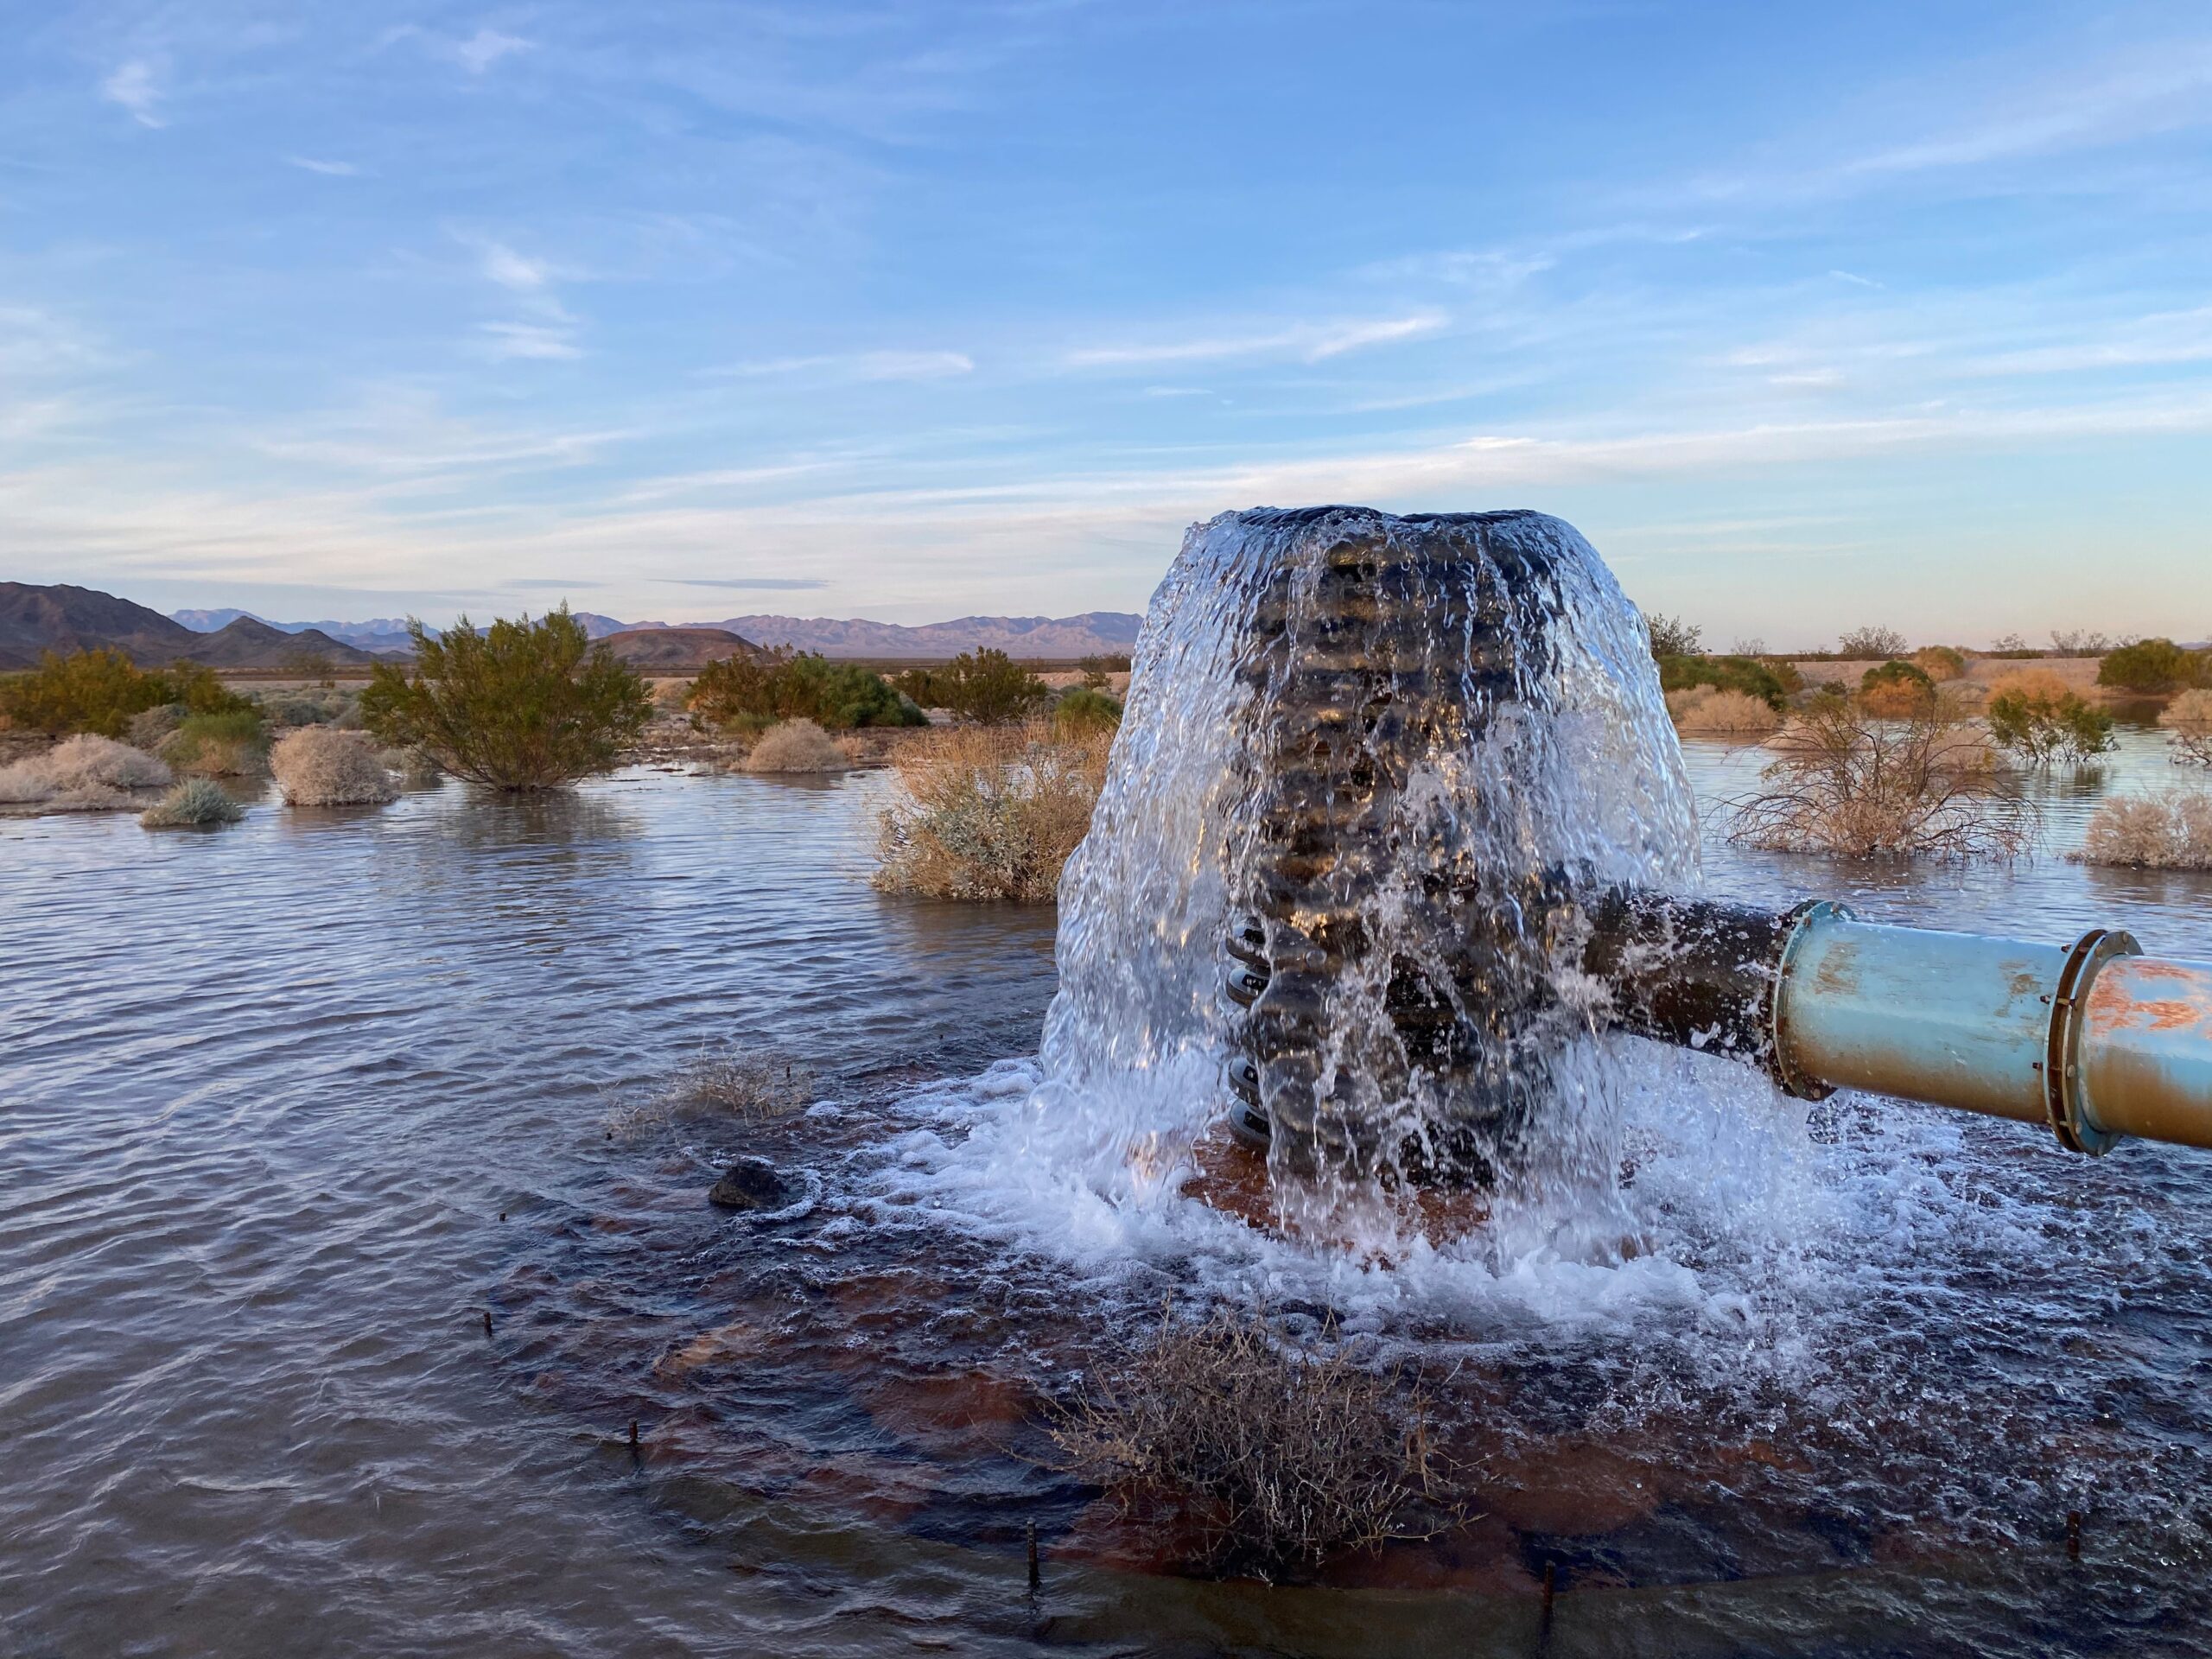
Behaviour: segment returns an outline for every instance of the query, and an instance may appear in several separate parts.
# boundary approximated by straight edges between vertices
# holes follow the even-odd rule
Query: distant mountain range
[[[147,607],[102,592],[66,584],[45,586],[0,582],[0,669],[32,667],[48,650],[67,652],[96,647],[120,650],[142,667],[164,666],[186,659],[218,668],[279,670],[303,658],[320,657],[336,667],[360,667],[374,660],[370,653],[313,628],[283,631],[244,613],[230,613],[227,622],[210,632],[196,632]]]
[[[362,621],[282,622],[235,608],[181,610],[168,616],[105,592],[65,584],[0,583],[0,670],[34,666],[43,652],[103,647],[123,651],[143,667],[162,666],[188,659],[218,668],[282,670],[317,657],[339,668],[361,668],[381,657],[407,656],[411,649],[404,621],[387,617]],[[971,616],[919,627],[855,620],[747,615],[708,623],[625,622],[597,613],[577,613],[591,638],[615,639],[616,653],[647,670],[688,671],[755,646],[786,646],[837,658],[939,660],[982,648],[999,649],[1017,658],[1068,660],[1085,656],[1128,654],[1134,648],[1141,618],[1135,613],[1095,612],[1065,618]]]

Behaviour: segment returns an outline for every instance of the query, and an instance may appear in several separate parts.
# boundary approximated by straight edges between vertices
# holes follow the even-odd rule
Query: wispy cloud
[[[1827,274],[1833,278],[1851,284],[1873,289],[1880,289],[1885,286],[1882,283],[1852,271],[1840,269],[1831,269]]]
[[[860,353],[797,356],[735,364],[706,371],[711,376],[738,378],[798,377],[834,380],[873,381],[914,381],[939,379],[970,374],[976,365],[969,355],[953,351],[874,351]]]
[[[287,165],[321,175],[337,177],[354,177],[362,175],[365,170],[355,163],[295,156],[289,156],[284,158]]]
[[[451,48],[453,58],[472,73],[480,75],[505,57],[530,49],[534,42],[484,26],[466,40],[455,42]]]
[[[141,124],[149,128],[162,128],[167,122],[158,111],[162,95],[155,66],[146,58],[136,58],[126,60],[111,72],[101,84],[101,96],[128,111]]]
[[[813,578],[694,578],[656,577],[654,581],[672,585],[718,589],[781,591],[801,591],[824,588],[833,585],[826,580]]]
[[[478,346],[480,353],[494,360],[520,359],[568,360],[582,358],[584,351],[574,341],[573,330],[565,326],[514,321],[491,321],[480,324]]]
[[[566,590],[575,588],[592,588],[607,585],[601,582],[588,579],[566,578],[518,578],[508,581],[505,585],[516,589],[531,590]]]
[[[477,354],[495,360],[522,359],[554,360],[574,359],[585,354],[578,341],[575,319],[562,303],[553,287],[556,271],[549,262],[523,254],[504,241],[477,235],[461,238],[477,254],[479,276],[512,296],[524,315],[480,323],[474,347]]]
[[[1444,327],[1449,319],[1441,312],[1424,311],[1401,316],[1322,324],[1303,324],[1267,332],[1203,336],[1184,340],[1078,348],[1066,353],[1061,361],[1071,368],[1118,367],[1264,357],[1287,357],[1313,363],[1364,348],[1431,334]]]

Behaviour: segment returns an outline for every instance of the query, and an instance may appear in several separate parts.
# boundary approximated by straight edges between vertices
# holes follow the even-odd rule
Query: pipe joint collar
[[[2142,955],[2141,948],[2131,933],[2093,927],[2072,946],[2049,1000],[2051,1005],[2045,1056],[2041,1065],[2046,1115],[2057,1140],[2067,1150],[2100,1157],[2121,1138],[2100,1127],[2094,1116],[2082,1072],[2082,1040],[2087,1007],[2096,975],[2114,957]]]

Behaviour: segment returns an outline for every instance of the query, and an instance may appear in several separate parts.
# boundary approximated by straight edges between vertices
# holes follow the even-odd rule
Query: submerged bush
[[[2161,713],[2159,723],[2169,729],[2176,761],[2212,766],[2212,690],[2193,690],[2182,693]]]
[[[1760,699],[1777,711],[1785,706],[1791,686],[1774,666],[1751,657],[1671,655],[1659,659],[1662,690],[1669,693],[1702,686],[1722,691],[1732,691]]]
[[[236,710],[188,715],[161,745],[160,754],[176,771],[207,776],[237,776],[255,774],[264,769],[268,741],[258,713],[249,705]]]
[[[1113,731],[1118,727],[1122,711],[1121,703],[1102,691],[1087,687],[1077,687],[1063,695],[1052,709],[1052,720],[1055,734],[1063,738],[1077,737],[1091,733]]]
[[[812,1071],[803,1063],[777,1050],[734,1047],[702,1052],[679,1070],[661,1090],[645,1100],[619,1104],[609,1112],[605,1124],[608,1136],[631,1141],[681,1119],[716,1118],[753,1127],[776,1122],[803,1110],[814,1099]]]
[[[28,757],[0,771],[0,803],[35,804],[79,810],[101,810],[130,805],[128,791],[164,786],[172,782],[171,770],[159,760],[130,745],[93,734],[81,734],[67,739],[44,753]]]
[[[652,698],[641,677],[602,644],[594,644],[565,606],[539,620],[499,620],[480,633],[464,617],[436,638],[412,618],[408,625],[416,661],[412,680],[391,664],[377,664],[360,704],[367,727],[385,746],[423,747],[446,772],[481,785],[517,791],[556,788],[620,766],[623,750],[639,738],[652,714]]]
[[[1842,702],[1825,700],[1809,706],[1770,742],[1779,757],[1762,772],[1762,791],[1730,804],[1729,838],[1741,844],[1776,850],[1864,856],[1880,855],[1928,855],[1954,859],[2015,857],[2030,845],[2035,827],[2034,810],[1996,766],[1986,740],[1945,708],[1897,722]]]
[[[270,755],[270,765],[288,805],[381,804],[396,798],[398,791],[365,734],[318,725],[296,727],[276,743]]]
[[[379,749],[377,757],[379,764],[396,779],[404,789],[435,787],[445,775],[434,757],[420,747],[404,747]]]
[[[926,716],[880,676],[855,663],[833,663],[818,653],[797,653],[781,649],[753,657],[731,657],[710,664],[692,683],[685,701],[699,717],[722,728],[762,729],[779,721],[804,718],[828,729],[926,725]]]
[[[909,671],[896,680],[899,689],[921,706],[944,708],[961,717],[991,725],[1024,720],[1052,702],[1052,692],[1040,678],[1000,651],[985,648],[960,655],[944,666]]]
[[[1782,717],[1764,699],[1739,691],[1718,690],[1705,684],[1666,694],[1667,708],[1678,730],[1686,734],[1734,734],[1758,735],[1775,731],[1782,724]]]
[[[1223,1309],[1195,1326],[1169,1319],[1047,1423],[1060,1470],[1098,1486],[1171,1539],[1188,1540],[1187,1569],[1274,1581],[1310,1578],[1333,1558],[1397,1539],[1430,1536],[1454,1517],[1434,1503],[1424,1395],[1402,1387],[1396,1373],[1364,1369],[1333,1344],[1298,1344],[1257,1317]]]
[[[746,771],[766,773],[817,773],[846,770],[852,762],[821,728],[810,719],[787,720],[770,729],[756,744],[744,762]]]
[[[238,821],[245,811],[213,779],[195,776],[175,785],[161,801],[141,815],[140,823],[146,828],[187,827]]]
[[[187,714],[220,714],[249,707],[245,699],[226,689],[210,669],[196,664],[181,664],[162,671],[141,671],[122,651],[88,649],[65,655],[49,650],[35,670],[0,677],[0,723],[60,734],[86,732],[117,740],[124,737],[134,716],[168,703],[183,704]]]
[[[2069,690],[2063,690],[2054,696],[2041,690],[2009,689],[1993,696],[1985,711],[1992,734],[1998,745],[2038,767],[2059,762],[2080,764],[2115,747],[2113,717]]]
[[[877,886],[889,891],[941,898],[1043,902],[1055,898],[1062,867],[1085,832],[1103,777],[1111,734],[1096,732],[1062,741],[1040,723],[1020,728],[961,727],[910,746],[894,762],[899,792],[880,819]]]
[[[2120,795],[2107,799],[2090,819],[2082,849],[2071,855],[2075,861],[2093,865],[2184,870],[2212,870],[2212,792],[2177,791],[2160,796]]]

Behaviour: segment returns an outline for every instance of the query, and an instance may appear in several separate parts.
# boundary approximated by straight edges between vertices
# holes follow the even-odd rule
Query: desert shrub
[[[1427,1398],[1393,1371],[1367,1370],[1328,1340],[1300,1344],[1251,1314],[1221,1309],[1200,1325],[1165,1319],[1151,1335],[1104,1367],[1085,1393],[1054,1411],[1047,1424],[1058,1468],[1096,1485],[1190,1551],[1186,1569],[1277,1581],[1308,1579],[1332,1559],[1396,1539],[1429,1536],[1455,1518],[1436,1501],[1437,1472],[1428,1450]]]
[[[763,729],[779,721],[804,718],[821,728],[845,730],[866,727],[919,726],[928,723],[923,713],[877,674],[853,663],[833,663],[819,654],[777,650],[752,658],[731,657],[709,664],[692,683],[686,700],[696,715],[723,728]]]
[[[125,737],[132,717],[165,704],[180,703],[191,714],[231,713],[248,706],[245,700],[226,689],[210,669],[196,664],[181,664],[163,671],[140,671],[122,652],[93,648],[65,655],[48,651],[35,670],[0,677],[0,720],[15,727],[62,734],[86,732],[117,740]]]
[[[1889,721],[1844,702],[1825,702],[1808,706],[1770,742],[1778,757],[1763,771],[1759,792],[1728,804],[1730,840],[1767,849],[1859,856],[1897,855],[1962,859],[2016,856],[2030,845],[2035,827],[2034,809],[1996,766],[1986,739],[1942,706],[1905,721]]]
[[[1022,728],[963,728],[937,734],[908,747],[894,761],[898,790],[880,822],[878,887],[888,891],[971,900],[1005,899],[1039,902],[1054,899],[1062,867],[1085,832],[1104,772],[1109,734],[1097,732],[1059,741],[1040,724]]]
[[[1847,632],[1838,640],[1837,655],[1845,659],[1892,658],[1901,657],[1907,650],[1905,637],[1895,629],[1872,626]]]
[[[1670,658],[1694,658],[1702,654],[1701,629],[1681,618],[1652,613],[1644,617],[1649,647],[1654,660],[1662,662]]]
[[[2100,631],[2054,629],[2049,633],[2053,645],[2050,654],[2063,658],[2101,657],[2120,643]]]
[[[1090,690],[1103,691],[1109,688],[1111,675],[1117,672],[1128,674],[1132,669],[1132,659],[1127,654],[1093,654],[1078,658],[1077,666],[1084,677],[1084,685]]]
[[[1956,648],[1942,645],[1930,645],[1915,652],[1909,659],[1913,665],[1920,669],[1932,683],[1942,683],[1963,677],[1967,669],[1967,660],[1964,653]]]
[[[1930,709],[1935,699],[1935,685],[1927,673],[1912,663],[1893,659],[1868,670],[1862,677],[1858,697],[1868,713],[1889,718],[1909,718]]]
[[[1782,716],[1764,699],[1738,691],[1717,690],[1706,684],[1666,694],[1668,709],[1679,732],[1689,734],[1761,734],[1776,730],[1782,723]]]
[[[2039,768],[2060,762],[2080,764],[2115,747],[2113,717],[2068,690],[2051,696],[2048,692],[2012,689],[1991,696],[1986,713],[1992,736],[1999,746]],[[2008,680],[2030,678],[2024,675],[2005,677]]]
[[[124,737],[132,746],[149,752],[157,750],[162,743],[181,726],[190,712],[182,702],[170,702],[142,710],[131,716],[126,725]]]
[[[2207,675],[2207,653],[2190,652],[2164,638],[2152,638],[2121,646],[2106,654],[2100,665],[2096,683],[2139,694],[2156,695],[2181,687],[2203,684],[2212,675]]]
[[[1659,660],[1662,690],[1669,693],[1704,685],[1722,691],[1732,691],[1761,699],[1777,710],[1785,706],[1791,687],[1772,665],[1754,658],[1672,655]],[[1794,668],[1789,677],[1797,678]]]
[[[321,725],[295,727],[277,741],[270,753],[270,766],[289,805],[380,804],[396,798],[398,788],[379,760],[370,740],[363,734]]]
[[[275,690],[260,694],[255,701],[265,721],[272,728],[288,729],[314,725],[334,725],[346,728],[359,728],[360,722],[358,695],[327,688]]]
[[[1002,652],[986,648],[962,654],[941,667],[908,671],[895,681],[899,690],[921,706],[944,708],[964,718],[988,724],[1005,723],[1027,718],[1052,701],[1052,692],[1036,675],[1015,663]]]
[[[188,827],[238,821],[245,810],[211,778],[195,777],[175,785],[164,798],[141,815],[140,823],[146,828]]]
[[[93,810],[130,805],[129,790],[165,786],[172,781],[171,770],[159,760],[128,744],[92,733],[71,736],[46,752],[18,761],[0,772],[0,802],[43,804]]]
[[[817,723],[805,718],[786,720],[766,732],[746,759],[746,771],[767,773],[817,773],[844,770],[852,763]]]
[[[1077,687],[1062,696],[1052,709],[1052,721],[1055,734],[1064,739],[1096,732],[1111,732],[1118,727],[1122,713],[1121,702],[1103,692],[1088,687]]]
[[[2121,795],[2107,799],[2090,819],[2082,849],[2069,856],[2088,864],[2164,869],[2212,870],[2212,792],[2176,791],[2159,796]]]
[[[2063,677],[2050,670],[2037,668],[2010,671],[1996,678],[1988,687],[1988,696],[1992,702],[2001,697],[2017,695],[2033,700],[2056,702],[2071,693],[2073,689]]]
[[[2160,714],[2160,724],[2169,729],[2176,761],[2212,766],[2212,690],[2198,689],[2183,691]]]
[[[464,617],[435,638],[413,618],[408,626],[416,657],[412,679],[392,664],[378,663],[360,700],[367,728],[386,747],[421,747],[446,771],[476,784],[516,791],[555,788],[619,766],[623,750],[639,738],[652,714],[652,698],[641,677],[601,644],[594,644],[565,606],[534,623],[527,617],[497,621],[480,633]]]
[[[248,707],[227,712],[188,715],[161,745],[159,753],[176,771],[207,776],[250,775],[262,771],[267,757],[267,739],[258,712]]]

